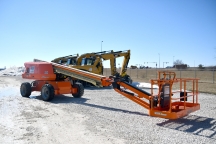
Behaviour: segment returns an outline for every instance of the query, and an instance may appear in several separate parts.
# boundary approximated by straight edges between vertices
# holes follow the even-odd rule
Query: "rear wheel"
[[[74,86],[72,87],[77,88],[77,93],[72,94],[74,98],[81,98],[79,97],[83,96],[84,92],[84,88],[82,84],[78,82],[76,82],[76,83],[72,85]]]
[[[82,87],[87,87],[88,86],[88,82],[81,80],[76,80],[75,83],[77,82],[82,84],[84,86]]]
[[[20,92],[23,98],[24,97],[29,97],[31,94],[31,84],[27,82],[23,83],[22,83],[20,87]]]
[[[133,82],[133,81],[130,77],[129,79],[129,84],[132,84]]]
[[[49,101],[53,99],[54,98],[54,94],[55,94],[53,86],[49,84],[45,84],[42,88],[41,91],[41,96],[44,101]]]
[[[89,82],[83,81],[82,82],[83,87],[87,87],[88,83]]]
[[[131,77],[127,75],[127,76],[124,77],[125,81],[130,84],[132,84],[133,81],[132,81]]]

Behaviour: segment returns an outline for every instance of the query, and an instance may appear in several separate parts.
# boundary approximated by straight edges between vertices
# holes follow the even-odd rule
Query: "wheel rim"
[[[42,96],[45,100],[46,99],[49,97],[49,90],[45,87],[42,91]]]
[[[24,95],[26,94],[26,87],[23,85],[22,84],[21,90],[21,94]]]

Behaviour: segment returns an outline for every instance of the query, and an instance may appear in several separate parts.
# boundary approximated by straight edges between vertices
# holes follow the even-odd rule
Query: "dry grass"
[[[160,70],[167,70],[175,72],[177,78],[199,78],[199,82],[198,87],[199,92],[209,93],[216,94],[216,72],[214,71],[207,71],[189,70],[181,71],[174,69],[135,69],[128,69],[127,74],[130,75],[133,80],[133,81],[142,82],[150,82],[151,79],[156,79],[157,77],[157,71]],[[104,71],[104,75],[109,76],[110,74],[110,69],[105,69]],[[187,89],[192,89],[192,84],[190,83],[188,84],[187,85]]]

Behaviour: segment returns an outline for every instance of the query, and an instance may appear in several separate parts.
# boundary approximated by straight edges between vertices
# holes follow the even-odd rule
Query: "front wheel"
[[[27,82],[23,83],[22,83],[20,87],[20,92],[23,98],[24,97],[29,97],[31,94],[31,84]]]
[[[77,88],[77,93],[74,93],[72,94],[74,98],[81,98],[79,97],[83,96],[84,92],[84,88],[82,84],[78,82],[77,81],[74,85],[73,83],[73,87],[76,88]]]
[[[42,88],[41,91],[41,96],[44,101],[49,101],[53,99],[54,98],[54,94],[55,94],[53,86],[49,84],[45,84]]]

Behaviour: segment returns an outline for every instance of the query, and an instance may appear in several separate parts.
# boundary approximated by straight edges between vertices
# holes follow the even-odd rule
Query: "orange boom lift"
[[[132,85],[127,82],[121,77],[119,75],[107,77],[101,75],[95,74],[66,66],[55,63],[42,61],[38,62],[28,62],[24,63],[26,70],[21,76],[26,79],[31,79],[35,80],[31,83],[27,82],[22,83],[20,88],[20,92],[23,97],[29,97],[33,91],[41,91],[41,96],[44,101],[49,101],[53,99],[55,95],[64,94],[72,94],[74,98],[80,98],[84,93],[84,88],[82,84],[78,82],[74,82],[72,78],[78,78],[82,80],[87,80],[95,85],[99,87],[104,87],[112,85],[113,89],[117,92],[133,101],[138,104],[149,110],[149,115],[151,116],[164,118],[169,119],[177,119],[185,116],[195,111],[200,109],[200,105],[198,102],[198,79],[186,78],[176,78],[175,72],[165,71],[158,71],[158,79],[151,80],[151,93],[145,91]],[[189,91],[185,90],[188,83],[192,83],[192,89]],[[172,89],[173,85],[178,86],[177,83],[179,83],[179,90],[173,91]],[[153,85],[158,85],[159,88],[157,93],[153,88]]]

